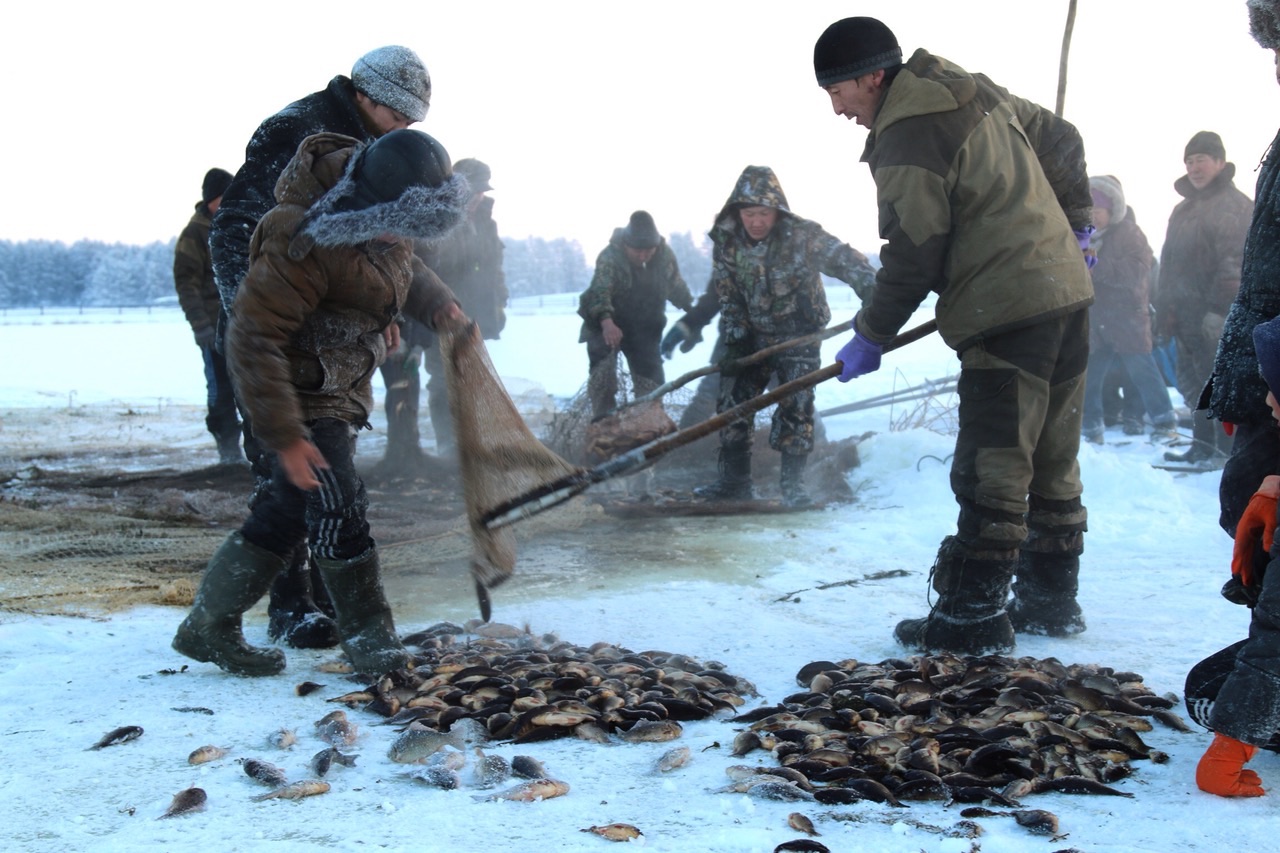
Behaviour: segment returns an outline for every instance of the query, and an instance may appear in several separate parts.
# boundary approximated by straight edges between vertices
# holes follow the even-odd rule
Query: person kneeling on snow
[[[407,664],[380,581],[378,554],[366,520],[368,497],[354,464],[356,434],[373,412],[371,377],[388,352],[385,336],[401,312],[434,330],[469,323],[451,291],[414,255],[411,239],[438,239],[462,221],[470,192],[464,179],[452,175],[448,154],[425,133],[402,128],[366,144],[341,134],[319,133],[304,140],[276,186],[277,205],[260,221],[251,243],[249,272],[235,295],[225,346],[234,383],[262,444],[270,451],[270,477],[253,500],[248,520],[221,545],[208,564],[192,608],[172,642],[175,651],[239,675],[271,675],[285,669],[281,651],[248,646],[241,632],[241,615],[263,595],[286,565],[294,545],[306,535],[332,598],[342,646],[358,672],[380,674]]]
[[[1207,723],[1216,736],[1197,766],[1196,783],[1201,790],[1221,796],[1260,796],[1265,793],[1257,773],[1243,768],[1260,746],[1268,744],[1280,728],[1280,562],[1280,552],[1273,541],[1277,523],[1277,497],[1280,493],[1280,476],[1265,476],[1237,526],[1232,566],[1232,580],[1223,591],[1233,601],[1252,605],[1249,638],[1237,652],[1234,667],[1215,697]],[[1254,327],[1253,338],[1261,373],[1269,390],[1266,399],[1275,420],[1280,421],[1280,317]],[[1270,559],[1254,559],[1260,543]]]

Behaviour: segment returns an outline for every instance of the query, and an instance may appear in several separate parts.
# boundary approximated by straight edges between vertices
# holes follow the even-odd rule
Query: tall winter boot
[[[337,624],[343,649],[358,672],[379,675],[407,666],[409,656],[397,637],[390,607],[385,597],[380,578],[380,566],[376,548],[370,547],[363,555],[346,560],[316,559],[335,607]]]
[[[198,661],[214,663],[224,670],[237,675],[260,676],[277,674],[285,669],[285,657],[278,649],[260,649],[248,645],[242,633],[242,614],[260,599],[272,581],[286,567],[286,561],[277,555],[247,542],[238,531],[227,538],[209,561],[189,614],[179,627],[171,646],[181,654]]]
[[[719,452],[719,479],[713,483],[693,489],[696,496],[716,500],[752,500],[756,497],[751,476],[751,448],[749,444],[741,447],[722,447]]]
[[[233,410],[230,417],[211,414],[206,417],[206,427],[214,438],[219,454],[219,461],[221,465],[237,465],[244,462],[245,458],[241,451],[240,444],[241,427],[235,419]]]
[[[783,502],[786,506],[797,508],[811,506],[813,502],[805,487],[803,477],[809,454],[795,454],[783,453],[781,459],[781,467],[780,484]]]
[[[943,540],[931,572],[932,587],[939,596],[929,615],[922,618],[904,620],[895,627],[895,638],[906,647],[921,650],[939,650],[962,654],[979,655],[1011,652],[1016,642],[1005,605],[1017,558],[1017,549],[989,551],[972,550],[952,535]]]
[[[1077,598],[1080,554],[1083,550],[1082,543],[1070,549],[1053,552],[1043,552],[1024,549],[1019,552],[1015,581],[1012,585],[1013,599],[1008,608],[1009,619],[1016,633],[1064,637],[1082,633],[1086,626]]]
[[[306,544],[302,543],[294,551],[287,570],[281,573],[271,587],[268,608],[269,619],[268,634],[271,639],[299,649],[314,649],[331,648],[338,645],[340,639],[337,625],[316,603],[312,581],[310,555]]]

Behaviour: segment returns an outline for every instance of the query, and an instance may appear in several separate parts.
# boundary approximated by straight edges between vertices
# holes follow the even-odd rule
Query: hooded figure
[[[412,239],[441,238],[461,220],[469,193],[465,180],[451,176],[447,154],[433,139],[414,130],[396,130],[367,145],[340,134],[322,133],[306,138],[276,184],[277,205],[259,223],[250,246],[250,268],[232,307],[227,339],[228,362],[240,397],[268,454],[270,474],[256,495],[245,524],[224,542],[209,563],[194,603],[172,644],[182,654],[244,676],[274,674],[285,668],[281,652],[248,647],[240,631],[240,615],[258,600],[302,540],[307,539],[334,604],[336,625],[344,650],[359,672],[380,674],[406,663],[380,582],[378,557],[365,516],[369,500],[354,464],[356,432],[368,424],[373,402],[370,378],[386,354],[385,333],[401,312],[430,327],[467,322],[449,289],[414,255]]]
[[[713,247],[713,267],[708,293],[715,293],[721,315],[719,336],[725,347],[725,358],[735,360],[784,341],[808,335],[825,328],[831,317],[822,280],[823,273],[849,283],[860,297],[865,297],[874,283],[874,271],[863,254],[824,231],[819,224],[792,214],[776,175],[766,166],[747,166],[741,174],[709,232]],[[813,446],[813,390],[808,388],[780,402],[774,413],[769,445],[783,454],[781,482],[784,502],[798,507],[811,502],[803,486],[803,471]],[[724,411],[763,392],[774,376],[781,385],[820,367],[819,343],[792,348],[741,370],[722,371],[717,411]],[[754,419],[749,416],[721,430],[720,479],[696,491],[701,496],[718,499],[747,499],[755,495],[750,472]],[[679,322],[691,327],[695,321],[688,317]]]

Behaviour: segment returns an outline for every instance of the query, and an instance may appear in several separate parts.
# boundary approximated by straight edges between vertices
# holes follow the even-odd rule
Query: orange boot
[[[1256,748],[1217,732],[1213,741],[1199,761],[1196,772],[1196,782],[1199,788],[1205,792],[1225,797],[1254,797],[1265,795],[1258,773],[1243,767],[1256,753]]]

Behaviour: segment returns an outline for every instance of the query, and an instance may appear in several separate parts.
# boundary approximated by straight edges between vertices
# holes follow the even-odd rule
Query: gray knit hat
[[[1280,48],[1280,3],[1275,0],[1248,0],[1247,5],[1251,34],[1261,47],[1272,50]]]
[[[392,45],[376,48],[358,59],[352,69],[351,79],[356,89],[374,101],[399,112],[415,123],[424,120],[429,108],[431,85],[429,74],[422,61],[415,52],[403,46]]]

